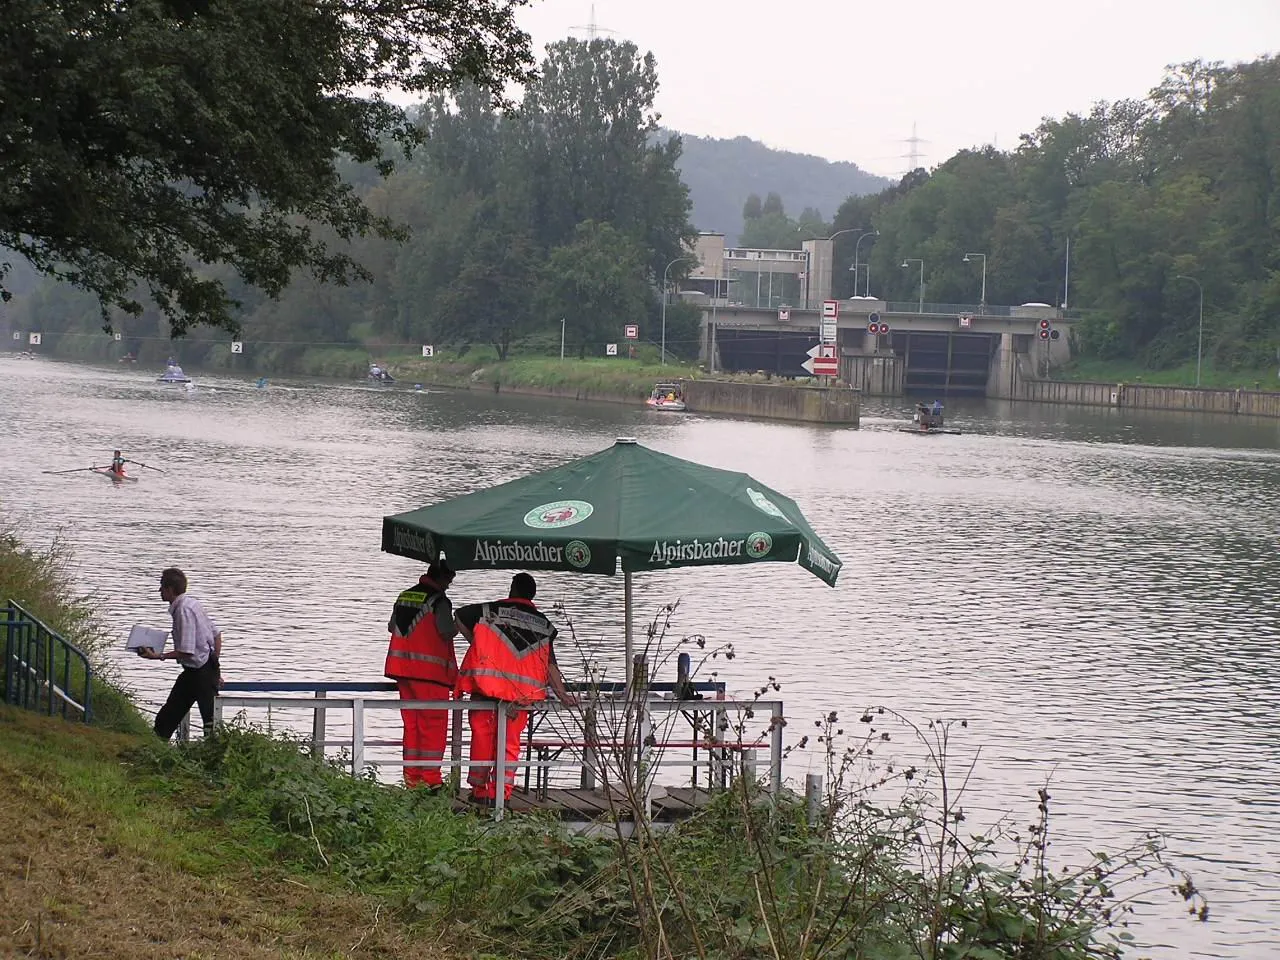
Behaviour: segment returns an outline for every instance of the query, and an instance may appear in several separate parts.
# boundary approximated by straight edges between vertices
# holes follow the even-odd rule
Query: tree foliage
[[[1046,120],[1011,152],[963,151],[930,172],[917,171],[879,195],[850,198],[837,213],[834,229],[857,226],[881,231],[870,253],[873,294],[901,302],[917,298],[919,265],[901,268],[905,258],[924,258],[927,301],[973,305],[979,300],[982,260],[962,261],[966,252],[986,253],[988,303],[1062,302],[1087,311],[1079,329],[1080,347],[1094,356],[1140,360],[1158,368],[1195,356],[1198,332],[1198,290],[1185,276],[1199,280],[1205,291],[1205,343],[1224,365],[1255,366],[1273,361],[1280,346],[1280,316],[1275,295],[1280,259],[1280,59],[1266,58],[1230,67],[1197,61],[1172,68],[1146,99],[1098,104],[1087,113]],[[852,260],[852,236],[838,239],[837,256]],[[852,278],[836,270],[851,293]]]
[[[235,304],[222,278],[200,265],[228,264],[245,283],[277,295],[301,267],[321,281],[341,283],[371,275],[338,241],[398,234],[392,218],[374,214],[335,166],[339,153],[387,175],[393,149],[419,143],[422,130],[378,94],[393,89],[427,92],[474,82],[495,88],[530,77],[529,38],[515,26],[514,11],[524,0],[450,0],[428,4],[397,0],[13,0],[6,4],[0,60],[0,244],[21,252],[39,269],[95,293],[102,305],[141,315],[140,285],[180,334],[196,322],[235,328]]]
[[[559,318],[566,317],[569,342],[603,354],[603,343],[620,340],[623,325],[658,317],[661,273],[692,238],[688,194],[677,173],[680,139],[656,137],[657,65],[628,42],[567,40],[553,45],[518,106],[502,102],[491,90],[474,84],[430,95],[411,114],[412,138],[422,144],[384,180],[375,161],[340,158],[335,168],[343,186],[371,217],[405,224],[407,239],[377,234],[345,236],[332,224],[299,219],[290,224],[373,275],[374,284],[321,285],[304,278],[273,299],[253,290],[237,275],[197,269],[201,282],[223,281],[243,306],[231,316],[245,327],[246,338],[299,344],[370,342],[492,344],[505,357],[513,343],[533,333],[559,331]],[[48,331],[90,327],[83,307],[52,315],[33,296],[19,308]],[[163,327],[162,315],[148,303],[141,315],[118,322],[128,349],[134,337],[155,337]],[[673,349],[697,347],[683,312],[671,316],[683,339]]]

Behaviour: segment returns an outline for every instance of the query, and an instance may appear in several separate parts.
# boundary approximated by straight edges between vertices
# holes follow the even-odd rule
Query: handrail
[[[92,666],[87,655],[15,601],[10,600],[3,609],[4,617],[0,624],[4,631],[3,655],[4,671],[3,700],[7,703],[37,710],[45,709],[50,717],[58,712],[59,704],[64,720],[71,709],[78,711],[80,719],[88,724],[92,718]],[[72,692],[73,681],[78,690],[79,700]]]
[[[724,683],[701,681],[682,687],[716,691],[714,699],[653,699],[614,701],[628,708],[622,725],[628,732],[621,739],[591,736],[591,744],[567,760],[547,759],[546,749],[539,749],[539,759],[506,760],[505,750],[498,750],[494,761],[464,765],[495,768],[496,780],[503,783],[508,766],[530,770],[581,767],[583,784],[593,781],[600,746],[628,744],[631,734],[636,735],[629,749],[640,753],[625,762],[639,771],[668,766],[693,767],[695,774],[700,765],[725,778],[731,765],[727,757],[740,746],[744,768],[753,769],[756,740],[739,745],[724,741],[717,732],[727,727],[722,718],[731,710],[769,713],[770,782],[776,793],[782,786],[782,757],[783,702],[724,699]],[[497,711],[497,742],[505,743],[507,715],[496,702],[480,700],[412,701],[386,696],[361,697],[362,693],[392,692],[394,683],[267,681],[225,683],[215,702],[215,724],[220,723],[226,707],[311,710],[313,716],[310,743],[313,756],[323,756],[326,746],[349,748],[352,775],[364,775],[367,747],[400,745],[400,740],[369,740],[365,734],[365,711],[442,710],[453,714],[450,757],[440,761],[408,761],[413,766],[437,766],[462,776],[462,712]],[[653,736],[652,714],[714,713],[708,741],[663,741]],[[327,713],[332,710],[351,711],[351,738],[331,741],[327,733]],[[665,746],[683,749],[692,745],[693,758],[689,761],[654,762],[653,753]],[[531,705],[530,711],[540,714],[570,713],[573,709],[553,700]],[[652,776],[644,784],[644,816],[650,815]],[[495,801],[495,819],[502,819],[506,802],[501,789]],[[292,693],[313,693],[312,697],[259,695],[270,690]],[[670,688],[673,693],[678,683],[651,684],[649,689]],[[704,746],[708,752],[705,760],[698,760],[697,749]],[[580,683],[568,685],[589,691],[593,685]],[[405,765],[403,761],[390,761],[387,766]],[[565,741],[564,748],[574,751],[572,742]],[[625,684],[598,686],[615,686],[625,693]]]

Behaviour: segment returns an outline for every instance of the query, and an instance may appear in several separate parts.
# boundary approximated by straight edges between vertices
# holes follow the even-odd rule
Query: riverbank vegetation
[[[92,694],[94,722],[109,729],[131,732],[146,731],[147,725],[117,681],[107,656],[107,649],[112,640],[95,615],[96,606],[91,598],[78,594],[72,582],[71,557],[65,543],[57,539],[44,546],[34,547],[25,542],[16,526],[0,517],[0,604],[16,603],[86,653],[95,670]]]
[[[633,323],[643,345],[661,341],[661,287],[689,272],[685,246],[694,234],[688,192],[678,173],[681,139],[661,132],[654,104],[659,82],[656,61],[627,42],[568,39],[551,45],[517,108],[499,102],[481,85],[426,97],[405,119],[405,135],[424,143],[386,179],[373,163],[342,158],[337,173],[373,217],[402,225],[406,234],[349,236],[316,224],[314,236],[367,271],[373,282],[341,286],[301,276],[277,298],[210,268],[237,301],[245,352],[231,357],[227,335],[172,342],[164,312],[141,297],[141,316],[115,315],[120,342],[105,340],[94,300],[54,284],[24,286],[7,319],[12,328],[43,331],[43,348],[64,356],[108,358],[127,353],[159,363],[169,351],[188,364],[239,365],[257,373],[342,371],[395,351],[493,349],[502,360],[528,352],[558,357],[562,335],[569,356],[602,357]],[[1280,58],[1267,57],[1231,66],[1196,61],[1172,68],[1146,98],[1108,103],[1044,122],[1011,150],[963,150],[931,171],[916,170],[879,194],[849,198],[828,226],[814,209],[789,218],[779,196],[744,197],[744,236],[781,246],[837,231],[835,262],[852,265],[858,240],[877,296],[892,301],[975,304],[984,286],[988,303],[1042,302],[1081,311],[1074,346],[1082,360],[1119,363],[1183,382],[1199,348],[1202,301],[1204,361],[1216,376],[1275,386],[1280,356],[1280,236],[1272,171],[1280,165]],[[666,347],[688,361],[698,352],[697,309],[676,301],[666,308]],[[837,296],[854,294],[854,274],[836,268]],[[907,259],[923,261],[923,277],[900,267]]]
[[[635,839],[574,837],[543,818],[519,816],[497,826],[478,812],[456,812],[448,798],[357,779],[308,757],[295,743],[235,724],[180,749],[0,708],[0,772],[12,788],[2,805],[0,947],[20,953],[114,957],[213,956],[479,956],[495,958],[837,957],[1074,960],[1121,956],[1133,897],[1147,898],[1164,887],[1202,918],[1207,912],[1189,880],[1167,868],[1155,840],[1068,869],[1051,854],[1049,792],[1031,799],[1023,834],[974,836],[965,823],[963,786],[943,764],[877,768],[872,780],[858,783],[852,774],[889,735],[911,734],[912,727],[884,711],[867,714],[857,736],[846,740],[835,716],[820,721],[814,736],[830,741],[835,783],[812,822],[802,801],[783,797],[776,805],[743,780],[702,815],[676,829]],[[943,761],[960,726],[933,724],[918,732],[935,761]],[[179,916],[165,907],[174,890],[183,891]],[[1148,911],[1171,909],[1147,900]]]

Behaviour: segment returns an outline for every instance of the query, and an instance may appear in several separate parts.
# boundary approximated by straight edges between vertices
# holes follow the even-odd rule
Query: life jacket
[[[482,615],[473,630],[473,640],[460,668],[457,691],[481,695],[509,702],[527,704],[545,699],[555,627],[529,600],[511,598],[482,606]]]
[[[435,583],[423,577],[418,584],[398,595],[390,624],[390,641],[383,674],[390,678],[428,681],[451,687],[456,682],[458,667],[451,637],[442,637],[437,626],[435,611],[444,594]]]

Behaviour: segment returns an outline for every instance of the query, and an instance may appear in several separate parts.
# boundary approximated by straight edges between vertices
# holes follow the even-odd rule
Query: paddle
[[[137,461],[129,460],[124,461],[146,469],[150,469],[159,472],[166,472],[163,470]]]
[[[46,474],[66,474],[74,472],[80,472],[91,471],[97,469],[96,467],[88,467],[86,468],[77,468],[65,470],[53,471],[45,470],[40,472]]]

